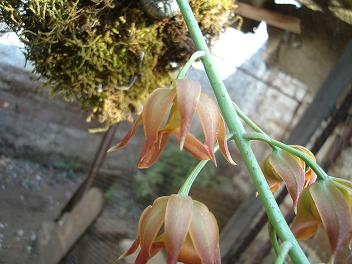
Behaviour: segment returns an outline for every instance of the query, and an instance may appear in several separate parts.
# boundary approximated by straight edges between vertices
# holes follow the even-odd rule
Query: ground
[[[71,168],[62,165],[61,168],[56,168],[46,167],[24,160],[14,159],[4,156],[0,156],[0,258],[0,264],[21,264],[32,263],[31,260],[36,253],[36,246],[37,235],[43,221],[55,219],[65,202],[71,195],[80,180],[81,174],[73,172]]]

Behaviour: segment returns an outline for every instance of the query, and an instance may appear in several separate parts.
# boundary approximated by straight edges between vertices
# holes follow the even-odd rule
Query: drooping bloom
[[[139,253],[134,264],[144,264],[164,247],[167,254],[167,264],[175,264],[177,260],[187,264],[221,264],[219,245],[219,230],[215,217],[203,203],[192,199],[188,196],[175,195],[161,197],[155,200],[152,206],[148,206],[143,212],[139,221],[137,238],[129,249],[120,258],[127,256],[133,253],[140,247]]]
[[[292,198],[294,205],[296,205],[299,197],[304,188],[316,181],[316,176],[314,172],[308,167],[307,167],[305,162],[299,158],[282,149],[276,149],[263,160],[261,165],[262,169],[270,188],[273,193],[279,188],[282,181],[284,181],[289,193]],[[310,158],[315,161],[314,155],[307,149],[301,146],[292,146],[295,148],[303,152]]]
[[[135,133],[138,127],[143,124],[144,128],[145,141],[143,146],[138,164],[138,168],[148,168],[157,160],[167,141],[169,135],[174,135],[180,143],[180,147],[185,149],[198,159],[203,160],[212,160],[216,163],[214,152],[214,145],[217,141],[220,149],[224,156],[230,163],[235,164],[229,153],[226,138],[226,128],[225,123],[215,102],[209,97],[201,92],[201,88],[198,82],[187,80],[176,80],[176,89],[168,88],[161,88],[154,90],[147,100],[142,113],[137,119],[130,130],[122,140],[115,146],[108,151],[113,151],[125,146]],[[205,138],[205,143],[201,142],[189,132],[195,111],[197,112],[200,120]],[[164,125],[165,121],[167,114],[168,116],[166,124]]]
[[[315,182],[304,190],[298,202],[297,209],[297,215],[293,223],[291,228],[297,239],[304,240],[309,238],[316,233],[319,226],[323,226],[327,233],[332,251],[333,255],[337,253],[341,246],[351,241],[352,235],[352,182],[347,180],[330,177],[329,179]]]

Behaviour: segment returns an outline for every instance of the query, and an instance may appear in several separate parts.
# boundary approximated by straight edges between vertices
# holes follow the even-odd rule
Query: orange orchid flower
[[[139,253],[134,264],[144,264],[164,247],[167,254],[167,264],[175,264],[177,260],[187,264],[221,264],[219,245],[219,229],[215,217],[203,203],[192,199],[188,196],[175,195],[161,197],[155,200],[152,206],[148,206],[143,212],[139,221],[137,238],[132,245],[119,259],[132,254],[140,247]]]
[[[201,92],[201,87],[198,82],[187,80],[176,80],[176,89],[168,88],[160,88],[153,91],[147,100],[142,113],[137,119],[130,130],[122,140],[115,146],[108,151],[113,151],[119,149],[127,145],[139,126],[143,124],[144,128],[145,142],[143,146],[138,164],[138,168],[148,168],[158,159],[168,139],[168,135],[174,135],[180,143],[180,149],[184,148],[196,158],[202,160],[213,160],[216,165],[214,150],[214,145],[217,141],[220,149],[224,156],[231,164],[235,164],[230,155],[227,144],[226,137],[226,128],[225,123],[215,102],[209,97]],[[205,143],[201,142],[189,132],[195,111],[197,112],[200,119],[205,138]],[[168,114],[167,122],[163,127],[163,124]]]
[[[297,215],[293,223],[291,228],[297,239],[304,240],[309,238],[316,233],[318,227],[322,225],[327,232],[333,255],[337,253],[341,246],[351,241],[352,237],[352,182],[347,180],[330,177],[329,179],[315,182],[304,190],[298,202],[297,211]]]
[[[284,181],[288,191],[292,199],[295,207],[299,197],[304,188],[311,184],[315,182],[317,177],[313,171],[309,168],[303,160],[284,150],[280,149],[275,149],[262,161],[261,166],[262,170],[272,192],[274,192],[279,189],[281,182]],[[301,151],[314,161],[316,161],[315,157],[309,150],[304,147],[300,146],[291,146]]]

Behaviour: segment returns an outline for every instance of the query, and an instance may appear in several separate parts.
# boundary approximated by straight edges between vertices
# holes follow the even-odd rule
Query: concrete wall
[[[327,75],[341,54],[348,41],[352,36],[352,26],[340,20],[332,14],[327,12],[313,11],[304,7],[300,9],[294,14],[301,19],[302,33],[299,35],[281,31],[282,32],[277,50],[271,56],[270,61],[282,71],[291,76],[299,80],[309,87],[312,91],[317,91]]]

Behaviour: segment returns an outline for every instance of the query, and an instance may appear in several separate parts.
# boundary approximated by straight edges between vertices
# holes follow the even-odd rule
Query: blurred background
[[[188,153],[180,152],[176,142],[168,144],[159,161],[149,169],[137,170],[136,165],[144,138],[142,128],[124,149],[106,155],[106,150],[121,139],[132,125],[126,121],[113,123],[106,132],[90,133],[89,129],[102,126],[96,121],[86,123],[87,113],[72,102],[67,102],[59,95],[53,96],[49,90],[37,88],[48,78],[32,72],[38,63],[26,59],[26,45],[3,21],[0,42],[0,263],[60,263],[64,264],[133,263],[133,256],[118,262],[117,257],[133,243],[140,214],[158,196],[176,193],[185,177],[197,163]],[[211,51],[230,95],[240,108],[271,136],[287,143],[307,146],[317,155],[318,161],[331,175],[352,180],[352,123],[351,114],[352,80],[352,4],[348,1],[298,1],[242,0],[236,12],[243,18],[224,29],[212,43]],[[198,178],[191,192],[192,198],[204,202],[216,216],[221,230],[221,246],[223,263],[273,263],[275,258],[268,237],[266,218],[248,173],[235,146],[231,142],[231,152],[238,165],[232,167],[218,154],[218,168],[209,163]],[[330,254],[327,239],[322,231],[302,245],[312,263],[327,262]],[[201,63],[196,62],[188,73],[187,78],[200,81],[204,92],[213,96],[210,85]],[[285,191],[281,190],[275,194],[288,221],[293,221],[292,204]],[[258,161],[271,151],[263,143],[252,143]],[[352,263],[351,253],[347,247],[337,257],[336,263]],[[163,254],[158,254],[150,263],[166,263]],[[200,133],[197,124],[193,131]]]

